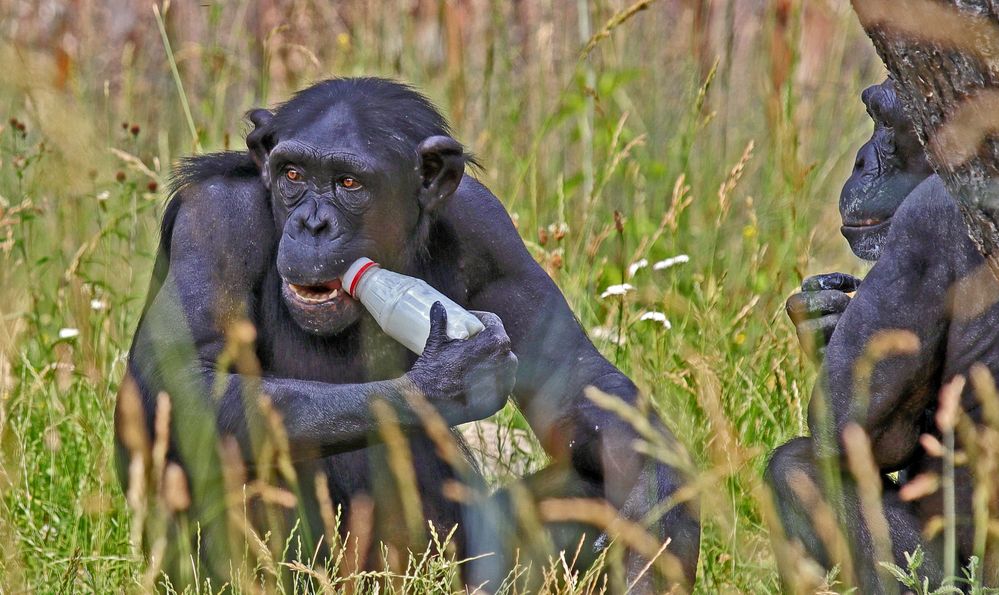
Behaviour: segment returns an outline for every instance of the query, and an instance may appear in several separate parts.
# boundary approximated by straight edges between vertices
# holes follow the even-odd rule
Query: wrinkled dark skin
[[[914,188],[933,173],[913,127],[905,116],[895,91],[894,82],[889,79],[862,92],[862,100],[874,124],[872,136],[858,151],[852,173],[842,188],[839,203],[842,225],[841,231],[856,255],[865,260],[875,261],[880,257],[895,211]],[[804,352],[813,360],[820,362],[840,316],[849,302],[849,293],[857,290],[861,280],[843,273],[830,273],[807,278],[802,284],[801,292],[790,296],[786,305]]]
[[[829,570],[836,562],[812,522],[816,504],[805,501],[793,485],[806,479],[821,490],[827,489],[821,469],[828,461],[843,471],[838,479],[843,492],[825,491],[842,506],[841,528],[849,540],[856,583],[862,593],[902,592],[902,586],[878,571],[871,534],[861,511],[855,480],[847,470],[843,430],[852,423],[860,427],[870,439],[873,462],[882,474],[883,494],[882,503],[891,537],[895,564],[905,567],[904,553],[922,547],[927,554],[921,571],[935,587],[943,577],[942,537],[928,542],[922,533],[928,522],[944,510],[940,491],[912,502],[903,502],[898,495],[902,486],[922,472],[941,473],[940,460],[925,453],[918,440],[922,434],[941,435],[933,418],[941,386],[958,374],[967,375],[972,364],[983,362],[994,375],[999,371],[999,285],[970,239],[957,206],[939,178],[933,174],[912,190],[892,213],[890,231],[878,244],[877,261],[851,300],[835,294],[854,282],[825,275],[806,281],[813,289],[788,302],[788,310],[801,332],[802,325],[837,317],[819,331],[829,336],[820,377],[812,397],[808,420],[811,437],[795,438],[774,451],[766,472],[788,537],[800,541],[808,554]],[[915,354],[891,356],[876,363],[870,379],[868,396],[857,394],[856,369],[873,336],[892,331],[910,331],[920,342]],[[955,476],[958,520],[957,567],[966,564],[972,552],[971,494],[974,486],[966,467],[959,467]],[[980,421],[981,411],[970,387],[963,393],[961,404],[973,421]],[[997,576],[986,576],[986,584],[997,585]],[[900,471],[897,481],[888,474]]]
[[[638,388],[594,349],[556,286],[531,257],[499,200],[464,170],[469,158],[432,105],[406,86],[379,79],[339,79],[316,84],[274,111],[253,110],[246,150],[189,158],[175,175],[175,194],[164,216],[162,240],[148,300],[129,355],[128,380],[141,397],[148,433],[153,434],[156,394],[169,392],[176,411],[168,456],[188,469],[196,510],[210,490],[192,470],[211,471],[216,434],[235,437],[252,474],[256,463],[254,447],[266,426],[256,400],[265,393],[282,417],[304,500],[298,508],[307,531],[322,533],[311,480],[323,472],[333,502],[349,520],[353,501],[363,493],[375,501],[376,538],[405,547],[398,492],[388,474],[387,456],[370,403],[377,398],[390,404],[408,439],[425,516],[443,536],[457,523],[458,558],[494,551],[496,555],[463,566],[468,583],[496,586],[512,562],[510,551],[520,540],[503,492],[488,502],[460,504],[444,496],[446,483],[456,479],[481,489],[480,477],[463,475],[440,457],[405,395],[420,390],[450,426],[484,418],[501,408],[510,394],[554,460],[553,466],[525,483],[540,496],[581,495],[604,498],[637,521],[681,487],[679,472],[635,453],[633,427],[587,400],[583,390],[591,386],[635,404]],[[446,338],[444,309],[433,307],[431,335],[420,358],[386,336],[362,307],[343,292],[331,293],[348,265],[366,255],[391,270],[421,278],[480,318],[486,330],[465,341]],[[697,563],[699,530],[696,506],[684,504],[665,511],[651,527],[683,564],[681,583],[692,583]],[[234,321],[249,320],[257,332],[252,348],[260,369],[259,378],[225,359]],[[117,421],[120,459],[125,461],[120,394]],[[203,572],[225,577],[226,567],[206,559]],[[628,572],[637,573],[646,562],[632,554]],[[207,419],[211,432],[197,432]],[[599,531],[588,527],[591,542]]]

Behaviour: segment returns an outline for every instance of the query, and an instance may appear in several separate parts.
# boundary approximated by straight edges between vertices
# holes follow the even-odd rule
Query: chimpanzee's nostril
[[[316,217],[309,217],[302,220],[301,225],[305,229],[313,236],[318,236],[329,227],[329,222],[326,218]]]
[[[858,170],[863,170],[865,165],[865,161],[863,156],[858,156],[855,165],[855,171]]]

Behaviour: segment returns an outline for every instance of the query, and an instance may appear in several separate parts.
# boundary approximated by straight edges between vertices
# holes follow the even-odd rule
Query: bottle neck
[[[376,262],[370,261],[362,266],[355,276],[354,275],[349,287],[347,289],[348,294],[352,297],[356,298],[357,296],[355,292],[358,288],[365,274],[369,272],[373,269],[379,266]]]

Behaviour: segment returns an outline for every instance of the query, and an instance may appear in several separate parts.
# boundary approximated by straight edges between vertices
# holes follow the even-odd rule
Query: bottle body
[[[422,354],[430,331],[430,309],[435,302],[441,302],[447,312],[447,335],[453,339],[466,339],[485,329],[479,319],[422,280],[382,269],[368,259],[358,259],[344,276],[343,285],[353,297],[361,302],[386,333],[417,354]]]

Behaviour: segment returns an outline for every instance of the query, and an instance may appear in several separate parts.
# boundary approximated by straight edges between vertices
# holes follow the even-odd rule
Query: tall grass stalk
[[[184,114],[192,140],[193,146],[197,153],[203,152],[199,135],[197,131],[180,74],[178,70],[174,54],[167,34],[165,25],[158,5],[154,3],[152,8],[170,67],[173,79]]]

